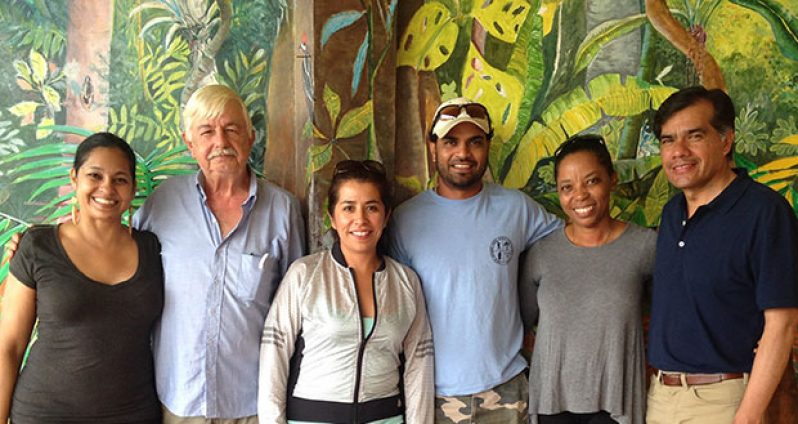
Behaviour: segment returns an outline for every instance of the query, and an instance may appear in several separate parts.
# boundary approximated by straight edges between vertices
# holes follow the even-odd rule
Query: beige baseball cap
[[[436,110],[430,133],[438,138],[442,138],[446,136],[451,129],[460,124],[468,122],[475,125],[491,137],[493,131],[489,114],[486,107],[482,104],[463,97],[458,97],[442,103]]]

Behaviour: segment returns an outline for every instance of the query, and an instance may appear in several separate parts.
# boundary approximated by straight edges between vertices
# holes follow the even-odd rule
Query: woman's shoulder
[[[638,242],[651,243],[656,243],[657,232],[650,228],[641,226],[637,224],[630,222],[626,222],[627,227],[625,231],[625,235],[630,238],[632,238]]]
[[[417,274],[413,269],[389,256],[385,255],[383,257],[385,264],[385,272],[392,274],[394,278],[397,278],[404,282],[414,287],[420,287],[420,280]]]

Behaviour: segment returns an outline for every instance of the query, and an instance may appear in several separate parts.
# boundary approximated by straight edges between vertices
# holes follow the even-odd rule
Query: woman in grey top
[[[539,320],[530,371],[530,414],[532,423],[644,424],[645,387],[642,306],[644,288],[652,275],[656,237],[654,231],[610,218],[610,195],[617,182],[611,159],[601,136],[583,135],[569,138],[555,151],[555,174],[560,204],[569,220],[562,231],[555,232],[532,247],[525,261],[522,288],[522,307],[528,313],[539,310]]]

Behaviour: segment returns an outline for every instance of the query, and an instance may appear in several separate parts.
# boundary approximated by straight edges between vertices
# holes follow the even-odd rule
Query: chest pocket
[[[234,295],[245,302],[254,302],[267,306],[278,282],[279,274],[279,263],[276,257],[268,253],[260,254],[250,254],[248,253],[241,256],[240,272],[233,285]]]

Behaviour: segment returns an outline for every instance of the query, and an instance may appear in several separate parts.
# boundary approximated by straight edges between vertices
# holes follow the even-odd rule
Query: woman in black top
[[[13,424],[78,422],[83,423],[160,423],[160,409],[155,389],[150,333],[163,307],[163,276],[160,258],[160,246],[153,233],[133,231],[121,224],[122,214],[129,209],[135,194],[135,156],[126,141],[108,133],[98,133],[84,140],[78,147],[70,176],[80,213],[73,213],[72,221],[58,225],[34,227],[23,237],[11,262],[0,317],[0,424],[10,417]],[[17,374],[36,319],[38,319],[38,338],[32,348],[25,369]]]

